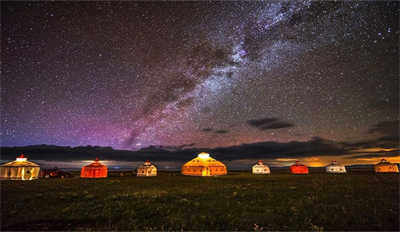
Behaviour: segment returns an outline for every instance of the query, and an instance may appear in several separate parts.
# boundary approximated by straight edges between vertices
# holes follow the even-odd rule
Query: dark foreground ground
[[[158,177],[147,178],[113,174],[109,178],[93,180],[76,178],[66,179],[41,179],[29,182],[15,181],[1,181],[1,230],[7,230],[172,230],[336,230],[399,230],[399,175],[379,175],[369,172],[361,172],[343,175],[333,175],[313,173],[306,176],[296,176],[284,173],[267,176],[256,176],[243,172],[231,172],[228,176],[203,178],[182,176],[177,173],[160,173]]]

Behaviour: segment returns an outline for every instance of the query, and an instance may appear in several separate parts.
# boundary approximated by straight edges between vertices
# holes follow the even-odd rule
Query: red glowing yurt
[[[304,165],[299,163],[299,161],[295,161],[297,162],[291,166],[290,169],[291,173],[294,174],[307,174],[309,173],[308,168],[308,167]]]
[[[96,158],[96,160],[92,163],[81,168],[81,178],[106,178],[108,174],[108,170],[106,166],[100,163],[98,158]]]

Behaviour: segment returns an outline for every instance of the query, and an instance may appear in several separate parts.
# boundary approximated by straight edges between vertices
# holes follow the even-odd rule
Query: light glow
[[[198,153],[198,157],[204,159],[206,159],[210,157],[210,155],[208,153],[202,152],[199,154]]]

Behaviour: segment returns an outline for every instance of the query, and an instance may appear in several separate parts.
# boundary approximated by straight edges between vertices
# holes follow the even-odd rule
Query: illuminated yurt
[[[299,163],[299,161],[295,161],[297,162],[291,166],[290,169],[291,173],[296,174],[307,174],[309,173],[308,168],[308,167],[304,165]]]
[[[399,173],[399,168],[397,164],[391,163],[388,161],[384,159],[383,159],[377,164],[376,164],[374,168],[376,173]]]
[[[157,176],[157,167],[149,161],[148,160],[143,163],[145,164],[140,165],[137,169],[137,176]]]
[[[40,171],[40,166],[37,164],[29,161],[28,162],[26,157],[22,154],[18,157],[17,157],[15,161],[9,162],[4,164],[0,166],[0,179],[21,180],[28,180],[37,179]]]
[[[208,153],[202,152],[195,158],[184,164],[182,167],[181,173],[184,175],[197,176],[211,176],[226,175],[227,173],[227,169],[225,165],[223,163],[212,158],[210,156]]]
[[[108,170],[106,166],[101,163],[100,163],[98,158],[96,158],[96,160],[92,163],[83,167],[82,166],[80,178],[106,178],[108,174]]]
[[[253,165],[252,169],[252,173],[255,174],[270,174],[270,169],[266,164],[265,166],[261,160],[260,160],[254,165]]]
[[[346,173],[346,169],[344,165],[340,165],[335,162],[337,161],[333,161],[331,164],[326,167],[326,172],[329,173]]]

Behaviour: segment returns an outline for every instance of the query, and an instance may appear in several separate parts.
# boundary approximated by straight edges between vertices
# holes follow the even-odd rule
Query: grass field
[[[76,178],[64,179],[41,179],[33,181],[1,181],[1,230],[8,230],[172,230],[313,230],[317,231],[328,230],[399,230],[399,175],[379,175],[369,172],[341,175],[333,175],[312,173],[306,176],[297,176],[285,173],[266,176],[255,176],[245,172],[232,172],[227,176],[202,178],[182,176],[178,173],[164,173],[152,178],[128,176],[119,177],[115,172],[110,178],[93,180]]]

